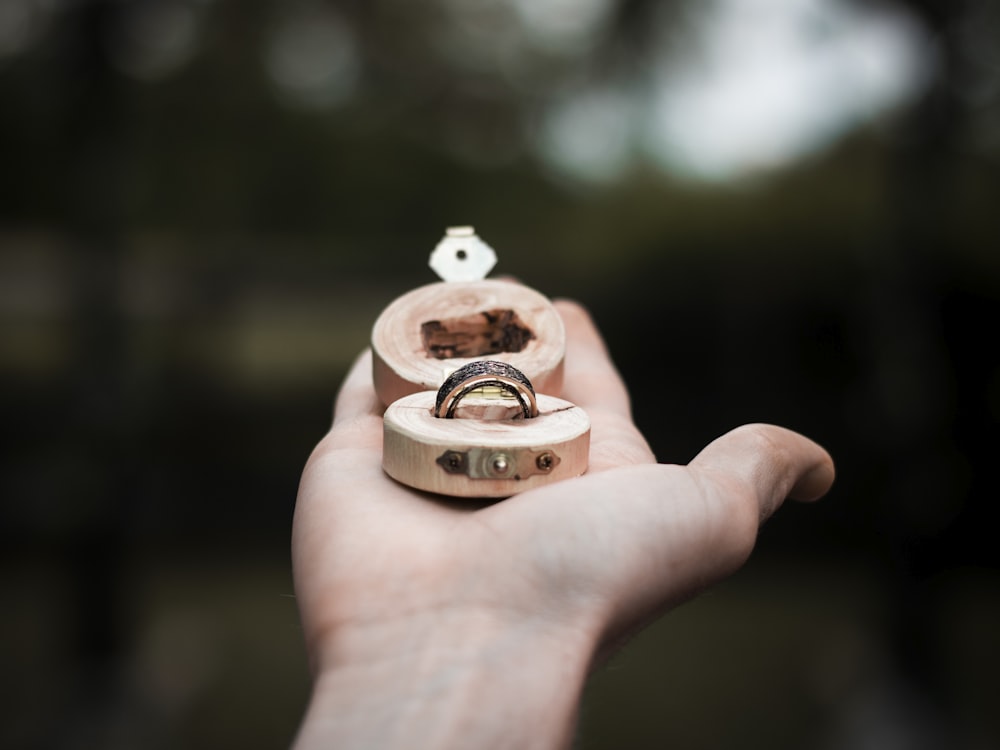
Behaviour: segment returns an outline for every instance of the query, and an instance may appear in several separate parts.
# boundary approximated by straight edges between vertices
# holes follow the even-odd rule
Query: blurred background
[[[786,507],[765,526],[751,562],[729,581],[658,622],[595,676],[582,708],[579,748],[987,748],[1000,746],[1000,581],[994,465],[1000,442],[1000,13],[995,2],[803,0],[368,0],[4,0],[0,5],[0,581],[6,602],[0,622],[0,745],[11,748],[271,748],[289,744],[309,690],[290,576],[288,542],[299,469],[327,426],[336,387],[384,306],[413,287],[436,280],[425,261],[448,225],[471,224],[499,253],[498,273],[513,274],[548,296],[573,296],[590,306],[633,393],[637,419],[663,462],[687,462],[708,440],[745,421],[769,421],[798,429],[827,445],[838,463],[838,485],[819,505]]]

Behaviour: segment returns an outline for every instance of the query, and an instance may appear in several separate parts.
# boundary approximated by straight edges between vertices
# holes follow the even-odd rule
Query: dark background
[[[542,110],[573,82],[638,77],[652,56],[650,26],[699,5],[617,0],[590,41],[569,55],[539,51],[519,57],[533,85],[517,87],[497,71],[441,51],[449,3],[107,2],[43,3],[17,0],[0,13],[0,494],[0,578],[6,602],[0,622],[0,745],[37,748],[276,747],[290,742],[308,694],[308,682],[290,579],[288,543],[298,472],[328,423],[335,389],[380,311],[399,294],[434,279],[425,259],[448,225],[471,224],[499,252],[499,267],[548,295],[576,297],[590,307],[634,396],[636,417],[663,462],[687,462],[708,440],[745,421],[768,421],[798,429],[825,444],[838,462],[838,484],[821,504],[787,506],[765,526],[751,562],[732,579],[656,624],[595,677],[582,711],[579,747],[984,748],[1000,745],[996,676],[1000,671],[1000,606],[994,473],[1000,413],[1000,220],[1000,21],[990,3],[902,2],[884,4],[924,30],[936,50],[934,73],[916,96],[791,163],[747,178],[694,182],[641,158],[616,178],[589,182],[552,169],[532,138]],[[290,6],[333,16],[354,38],[345,85],[269,75],[261,51]]]

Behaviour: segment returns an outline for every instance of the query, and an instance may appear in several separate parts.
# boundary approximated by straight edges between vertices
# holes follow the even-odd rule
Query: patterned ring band
[[[435,404],[434,417],[453,418],[459,402],[472,391],[487,386],[497,386],[517,398],[525,418],[532,418],[538,416],[538,410],[535,392],[528,378],[518,369],[504,362],[489,360],[475,360],[458,369],[447,378],[438,390]]]

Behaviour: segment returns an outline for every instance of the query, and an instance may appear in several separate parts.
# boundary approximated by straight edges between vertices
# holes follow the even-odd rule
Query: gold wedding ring
[[[434,417],[450,419],[454,417],[456,409],[460,401],[471,392],[484,387],[497,387],[517,398],[524,418],[534,418],[539,414],[535,392],[528,378],[518,369],[504,362],[492,360],[476,360],[465,365],[448,376],[437,392],[434,413]]]

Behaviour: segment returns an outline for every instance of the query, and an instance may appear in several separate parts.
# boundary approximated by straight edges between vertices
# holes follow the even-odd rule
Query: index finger
[[[370,349],[365,349],[356,359],[344,380],[336,398],[333,423],[334,425],[363,416],[381,416],[384,408],[377,396],[374,388],[372,376],[372,355]]]
[[[567,338],[566,345],[564,398],[589,411],[607,411],[631,419],[631,404],[629,395],[620,375],[612,362],[604,341],[587,310],[578,303],[568,300],[556,300],[554,305],[562,318],[566,329]]]
[[[565,384],[562,396],[585,410],[590,418],[592,426],[589,469],[591,473],[624,465],[654,462],[655,458],[647,442],[632,421],[630,398],[626,387],[611,359],[601,336],[587,311],[580,304],[564,300],[554,303],[563,320],[567,333],[567,349],[565,363]]]

